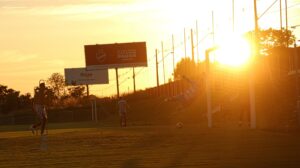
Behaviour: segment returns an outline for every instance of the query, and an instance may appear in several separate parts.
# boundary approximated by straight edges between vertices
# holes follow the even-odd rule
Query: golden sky
[[[63,0],[59,1],[47,0],[0,0],[0,84],[6,85],[23,93],[32,92],[40,79],[46,79],[54,72],[63,73],[65,68],[85,67],[83,46],[89,44],[96,44],[147,41],[148,68],[136,68],[137,76],[136,81],[137,89],[154,86],[156,82],[155,77],[155,61],[154,56],[156,47],[161,51],[161,42],[164,42],[166,69],[166,80],[170,78],[171,70],[171,35],[174,34],[176,50],[176,62],[183,56],[183,31],[186,27],[188,55],[190,56],[190,31],[192,27],[195,33],[196,20],[198,21],[199,39],[206,39],[199,42],[200,55],[208,47],[212,46],[211,37],[204,38],[212,29],[212,11],[214,11],[215,29],[215,39],[222,37],[232,31],[232,0],[160,0]],[[253,0],[235,0],[235,32],[240,33],[253,29]],[[265,28],[272,27],[279,28],[279,3],[277,2],[259,21],[260,27]],[[116,93],[115,78],[114,70],[110,70],[110,85],[91,86],[92,93],[102,96]],[[289,26],[300,24],[300,0],[288,0],[288,10]],[[121,84],[120,89],[121,93],[132,91],[133,87],[131,77],[132,73],[131,69],[122,69],[119,71]],[[275,0],[257,0],[258,12],[260,16]],[[160,71],[160,83],[163,83],[163,75]],[[299,27],[295,34],[300,34]],[[159,69],[163,69],[161,63]],[[285,25],[285,18],[282,23]]]

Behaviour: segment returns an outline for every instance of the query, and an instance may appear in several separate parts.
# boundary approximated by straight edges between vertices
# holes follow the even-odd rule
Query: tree
[[[64,76],[59,73],[54,73],[48,78],[47,83],[54,92],[56,97],[59,98],[60,98],[63,93],[64,95],[65,87],[65,81]]]
[[[18,108],[19,104],[19,96],[20,92],[9,88],[6,86],[0,85],[0,108],[2,113],[7,113]]]
[[[282,29],[284,30],[278,30],[270,28],[265,30],[260,29],[258,35],[258,41],[260,48],[260,53],[263,55],[268,55],[270,54],[270,50],[277,47],[286,47],[293,44],[295,39],[295,37],[290,30]],[[253,37],[254,31],[249,31],[251,32],[246,33],[246,37],[250,40],[254,38]]]
[[[25,93],[27,94],[21,95],[19,97],[19,107],[22,108],[31,107],[32,104],[31,95],[30,93]]]
[[[72,87],[68,88],[69,93],[71,97],[78,98],[79,98],[83,97],[85,93],[84,90],[85,92],[85,87],[81,86],[74,86],[76,87]]]
[[[199,78],[201,75],[201,67],[200,69],[201,64],[200,63],[198,64],[193,61],[189,58],[184,58],[179,62],[178,62],[175,69],[174,74],[175,79],[179,79],[184,76],[188,78]]]

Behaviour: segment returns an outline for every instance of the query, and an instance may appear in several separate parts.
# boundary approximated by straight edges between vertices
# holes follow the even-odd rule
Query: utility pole
[[[163,69],[163,73],[164,85],[165,83],[165,71],[164,58],[164,53],[163,42],[161,42],[162,52],[162,57]]]
[[[159,87],[159,77],[158,64],[158,53],[157,48],[155,53],[157,54],[155,54],[156,60],[156,75],[157,83],[157,87]]]
[[[116,76],[117,90],[117,98],[119,98],[119,86],[118,73],[118,68],[115,68]]]
[[[212,114],[211,99],[211,95],[210,78],[210,70],[209,66],[210,62],[209,57],[209,51],[206,51],[205,54],[206,71],[206,91],[207,107],[207,111],[208,127],[211,128],[212,126]]]
[[[175,54],[174,41],[174,36],[172,33],[172,47],[173,61],[173,76],[175,80],[175,75],[174,77],[175,73]]]
[[[250,109],[250,127],[253,129],[257,128],[256,127],[256,115],[255,98],[255,87],[254,74],[253,67],[254,69],[254,64],[252,64],[252,69],[250,69],[249,76],[249,91]],[[258,28],[258,22],[257,11],[256,0],[254,0],[254,11],[255,29],[255,43],[254,41],[255,48],[254,52],[252,56],[252,57],[256,58],[258,53],[259,53],[258,34],[259,29]]]
[[[287,0],[285,0],[285,9],[286,23],[286,30],[288,30],[288,11],[287,4]]]
[[[196,58],[198,63],[199,59],[199,49],[198,47],[199,43],[198,45],[199,41],[198,37],[199,39],[198,28],[198,22],[196,19],[196,44],[197,58]]]
[[[257,37],[259,28],[258,30],[258,22],[257,9],[256,0],[254,0],[254,12],[255,26],[255,37],[256,41],[258,38]],[[257,41],[256,42],[257,44]]]
[[[296,83],[296,100],[298,100],[299,90],[299,88],[298,83],[299,85],[298,78],[298,57],[297,48],[296,39],[294,42],[294,52],[295,66],[295,73],[296,71],[295,76],[296,81],[295,79]]]
[[[133,82],[134,94],[136,92],[136,88],[135,75],[135,68],[133,66]]]
[[[186,32],[184,27],[184,47],[185,55],[185,59],[187,57],[186,50]]]
[[[194,49],[193,36],[193,29],[191,29],[191,45],[192,59],[193,63],[194,61]]]
[[[234,6],[235,8],[234,1],[235,0],[232,0],[232,30],[234,33],[235,29],[235,14],[234,11],[235,13],[234,8],[235,10]]]
[[[282,25],[282,0],[279,0],[280,8],[280,30],[282,31],[283,26]]]
[[[214,13],[212,10],[212,31],[213,43],[213,47],[215,44],[215,36],[214,23]]]

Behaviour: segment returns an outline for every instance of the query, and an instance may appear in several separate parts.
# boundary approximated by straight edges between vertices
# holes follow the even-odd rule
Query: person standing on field
[[[44,135],[44,132],[48,117],[47,118],[46,105],[46,98],[45,94],[46,90],[46,87],[44,82],[43,82],[39,84],[39,87],[35,89],[35,91],[33,101],[33,110],[36,114],[38,116],[39,122],[35,124],[31,125],[31,130],[34,135],[35,131],[36,130],[40,127],[41,135]]]
[[[118,110],[120,118],[120,126],[122,127],[126,127],[127,125],[126,121],[127,117],[127,108],[129,108],[129,107],[126,100],[124,98],[120,98],[118,102]]]

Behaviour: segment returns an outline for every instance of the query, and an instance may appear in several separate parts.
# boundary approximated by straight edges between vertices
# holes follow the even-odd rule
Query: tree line
[[[63,75],[59,73],[53,73],[45,82],[47,87],[45,93],[46,97],[46,101],[49,106],[56,107],[62,107],[74,105],[80,105],[85,103],[85,86],[65,86],[65,80]],[[7,114],[13,111],[23,109],[27,109],[32,107],[33,97],[30,93],[21,94],[20,91],[15,90],[4,85],[0,84],[0,113]],[[38,89],[38,86],[33,89]]]

